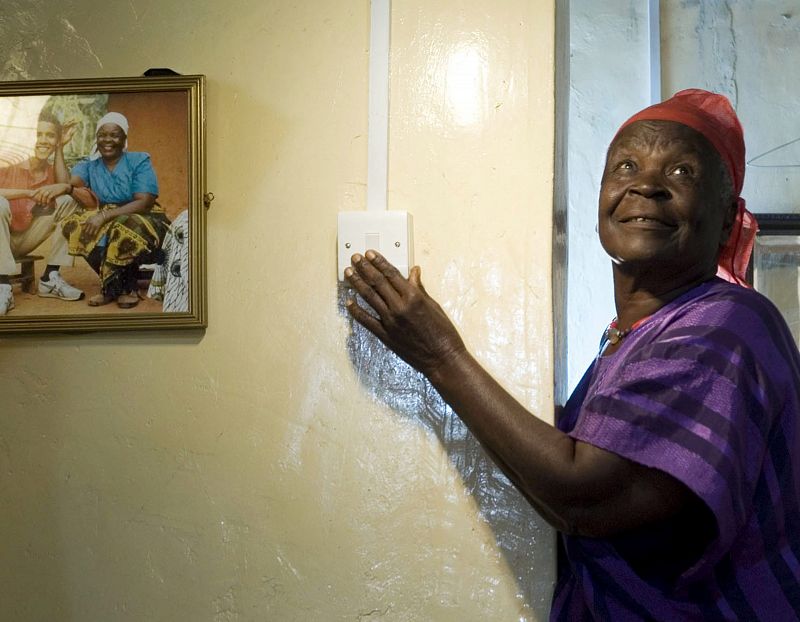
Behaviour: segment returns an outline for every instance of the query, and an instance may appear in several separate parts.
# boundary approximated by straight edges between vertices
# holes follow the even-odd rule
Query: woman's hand
[[[420,280],[420,267],[412,267],[408,280],[404,278],[396,268],[377,252],[369,250],[365,257],[357,254],[352,257],[352,268],[345,269],[345,276],[353,287],[378,315],[374,317],[352,299],[347,302],[347,309],[355,319],[373,333],[391,350],[416,369],[429,376],[451,359],[467,351],[454,326],[442,309],[425,291]]]
[[[106,222],[105,214],[99,211],[87,219],[82,226],[82,234],[88,237],[94,237]]]
[[[45,205],[49,204],[52,200],[69,192],[71,188],[70,183],[56,183],[43,186],[40,187],[31,191],[31,197],[38,203]]]

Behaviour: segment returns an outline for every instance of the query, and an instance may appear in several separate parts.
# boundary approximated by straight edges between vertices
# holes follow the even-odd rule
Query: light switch
[[[343,281],[345,268],[350,266],[350,257],[356,253],[363,254],[370,249],[378,251],[406,277],[413,262],[413,235],[412,216],[408,212],[392,210],[339,211],[338,220],[337,251],[338,255],[338,278]]]

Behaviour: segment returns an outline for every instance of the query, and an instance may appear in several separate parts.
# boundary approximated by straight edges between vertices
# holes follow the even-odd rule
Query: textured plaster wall
[[[59,3],[5,0],[0,28],[0,78],[27,79],[136,75],[155,65],[208,76],[208,187],[217,197],[209,214],[209,329],[205,332],[3,338],[0,433],[0,596],[4,620],[326,621],[339,620],[537,620],[546,617],[553,571],[552,533],[499,474],[429,387],[359,331],[351,333],[335,280],[335,212],[365,207],[368,2],[237,0],[226,2],[64,0]],[[469,345],[523,402],[547,417],[552,399],[550,252],[553,161],[553,3],[518,0],[489,5],[476,0],[394,1],[390,207],[415,213],[416,254],[427,286],[457,320]]]
[[[714,1],[663,0],[662,7],[663,82],[665,93],[696,86],[721,92],[731,99],[744,126],[748,160],[752,160],[746,171],[743,194],[751,210],[759,212],[799,212],[800,199],[800,136],[797,103],[800,98],[800,82],[796,78],[800,54],[800,3],[796,0],[760,0]]]

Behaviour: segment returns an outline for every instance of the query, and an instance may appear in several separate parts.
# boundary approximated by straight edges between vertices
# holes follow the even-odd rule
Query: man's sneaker
[[[68,301],[75,301],[84,298],[84,292],[67,283],[57,270],[49,273],[49,280],[47,281],[40,279],[38,287],[38,296],[43,297],[57,298]]]
[[[4,315],[15,307],[15,306],[11,284],[0,284],[0,315]]]

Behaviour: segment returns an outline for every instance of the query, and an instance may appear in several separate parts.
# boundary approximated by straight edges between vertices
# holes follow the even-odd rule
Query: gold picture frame
[[[0,333],[76,332],[200,328],[207,327],[206,214],[210,196],[206,194],[205,109],[205,78],[201,75],[162,75],[145,77],[33,81],[0,83],[0,215],[9,225],[0,224],[0,266],[8,266],[13,255],[15,274],[5,275],[12,286],[13,307],[0,316]],[[85,230],[63,216],[62,203],[71,201],[72,209],[85,216],[91,210],[116,209],[107,216],[118,228],[126,222],[112,202],[104,203],[99,189],[93,206],[82,199],[90,181],[80,190],[59,176],[54,148],[48,157],[43,130],[56,127],[68,140],[57,144],[71,181],[76,181],[75,165],[80,175],[88,175],[89,165],[109,162],[102,174],[125,176],[133,166],[120,166],[97,149],[100,121],[110,112],[122,114],[123,124],[128,123],[125,161],[148,159],[149,175],[155,174],[155,184],[149,192],[158,202],[145,213],[150,221],[158,211],[159,228],[128,267],[125,278],[135,302],[109,296],[108,276],[114,269],[114,240],[119,228],[97,239],[101,259],[94,255],[81,256],[80,242],[73,243],[68,231]],[[67,257],[59,268],[63,278],[86,294],[79,300],[66,300],[43,279],[45,267],[57,265],[55,247],[68,241]],[[35,185],[59,184],[59,196],[46,202],[41,191],[21,200],[9,185],[21,185],[20,174]],[[121,181],[96,178],[98,187],[126,182],[133,198],[134,186],[141,192],[143,175],[135,171]],[[43,235],[31,228],[33,223],[51,236],[31,250]]]

